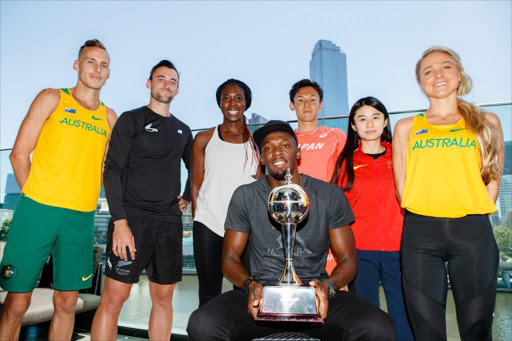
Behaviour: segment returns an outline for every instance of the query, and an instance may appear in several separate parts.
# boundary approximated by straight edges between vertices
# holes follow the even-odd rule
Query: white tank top
[[[244,184],[250,183],[256,180],[256,174],[258,166],[258,160],[255,159],[252,146],[250,142],[239,144],[229,143],[221,140],[218,134],[218,127],[216,127],[212,137],[205,149],[204,170],[205,170],[204,179],[198,195],[196,211],[194,220],[203,224],[215,233],[222,237],[224,236],[224,225],[230,200],[235,189]]]

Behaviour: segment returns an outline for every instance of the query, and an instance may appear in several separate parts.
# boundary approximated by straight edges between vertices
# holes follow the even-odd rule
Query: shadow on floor
[[[48,333],[50,322],[46,322],[40,324],[22,327],[20,333],[19,341],[31,341],[48,340]],[[137,341],[150,339],[146,330],[137,329],[122,327],[118,327],[118,340],[127,341]],[[90,341],[90,331],[85,330],[75,329],[71,340],[74,341],[80,340],[81,341]],[[172,335],[171,341],[188,341],[188,336],[184,335]]]

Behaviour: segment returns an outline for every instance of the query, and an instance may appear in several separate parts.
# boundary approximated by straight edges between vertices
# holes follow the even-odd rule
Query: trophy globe
[[[290,168],[285,176],[286,184],[274,188],[269,195],[268,208],[270,216],[277,222],[281,224],[281,230],[285,259],[285,266],[283,272],[276,285],[264,285],[263,290],[263,295],[256,321],[295,322],[306,322],[319,325],[323,323],[316,304],[314,287],[302,284],[293,267],[293,253],[297,224],[305,219],[309,211],[309,197],[301,186],[291,183]]]
[[[307,194],[301,186],[290,183],[292,178],[289,167],[285,177],[287,184],[276,187],[271,191],[268,201],[268,209],[272,218],[281,225],[282,234],[285,257],[285,267],[281,276],[277,282],[280,285],[301,285],[302,283],[295,271],[292,263],[295,238],[297,224],[305,219],[309,211],[309,199]]]

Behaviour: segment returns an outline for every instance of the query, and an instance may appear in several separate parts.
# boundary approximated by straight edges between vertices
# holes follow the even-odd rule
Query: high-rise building
[[[6,182],[3,209],[6,209],[14,211],[16,210],[18,203],[21,197],[21,190],[19,187],[15,177],[13,173],[7,174],[7,178]]]
[[[512,175],[512,140],[508,140],[510,141],[504,141],[504,166],[503,175]]]
[[[192,235],[193,225],[192,208],[192,204],[189,204],[188,208],[182,215],[182,222],[184,237],[188,237]]]
[[[499,190],[499,199],[497,203],[498,212],[500,217],[500,225],[506,225],[508,216],[512,213],[512,175],[502,175],[501,182]],[[512,226],[508,227],[512,228]]]
[[[490,217],[499,216],[498,223],[512,228],[512,141],[504,141],[504,167],[499,190],[499,196],[496,204],[498,211]],[[490,222],[493,222],[492,218]]]
[[[248,119],[249,127],[249,129],[253,132],[264,124],[268,122],[268,119],[256,113],[252,113],[250,119]]]
[[[315,45],[310,63],[310,79],[318,83],[324,91],[323,102],[323,109],[319,114],[319,118],[335,116],[348,115],[348,98],[347,75],[347,67],[346,56],[340,48],[330,41],[324,40],[319,40]],[[320,121],[321,124],[331,127],[342,129],[347,133],[347,129],[348,119],[342,119]]]
[[[97,204],[97,208],[95,214],[95,233],[94,238],[96,243],[102,244],[106,244],[107,242],[108,225],[111,217],[109,211],[107,200],[103,196],[103,198],[100,197]]]

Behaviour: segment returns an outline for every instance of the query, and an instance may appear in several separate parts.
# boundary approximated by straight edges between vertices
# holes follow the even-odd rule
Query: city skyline
[[[512,139],[510,139],[512,125],[503,119],[505,114],[510,119],[512,115],[512,104],[508,104],[506,105],[493,106],[483,107],[487,111],[494,112],[499,115],[499,116],[502,121],[502,125],[505,138],[504,145],[504,164],[503,175],[512,175]],[[6,189],[9,187],[14,194],[21,192],[17,184],[8,158],[9,150],[0,151],[0,200],[5,200],[6,194],[10,192]],[[265,117],[253,112],[248,119],[248,124],[262,124],[268,121]],[[390,117],[392,128],[399,119],[414,114],[394,113],[390,112]],[[181,183],[183,188],[187,177],[183,163],[182,165]],[[296,117],[294,117],[291,124],[293,128],[297,128]],[[100,197],[104,197],[104,189],[102,186]],[[249,128],[253,131],[258,128],[256,126],[252,126]],[[320,121],[320,124],[325,124],[324,121]],[[5,180],[5,188],[3,185]]]
[[[490,217],[493,225],[503,225],[512,224],[512,140],[504,141],[504,167],[500,186],[499,195],[496,205],[498,211]],[[10,217],[6,216],[7,211],[14,211],[21,195],[21,191],[17,183],[13,173],[7,173],[5,187],[0,187],[0,200],[4,200],[0,204],[1,213],[3,220],[12,218],[12,212]],[[98,236],[96,236],[97,240],[103,240],[106,235],[109,214],[103,186],[102,185],[97,211],[97,216],[95,225]],[[252,113],[248,123],[253,124],[261,124],[266,122],[266,119],[256,113]],[[192,221],[190,209],[184,214],[184,225],[190,230]],[[182,185],[185,183],[186,175],[185,172],[182,176]],[[0,178],[0,185],[3,183]],[[184,171],[183,165],[181,170]]]
[[[148,103],[149,94],[145,86],[150,68],[164,57],[173,61],[180,72],[180,92],[172,104],[171,111],[193,129],[208,128],[220,123],[222,117],[215,99],[215,89],[228,78],[237,78],[249,85],[253,92],[253,103],[250,110],[270,119],[292,120],[296,116],[289,108],[288,91],[293,83],[309,76],[308,65],[314,45],[320,39],[334,41],[347,55],[348,106],[360,98],[371,95],[380,99],[390,112],[425,108],[429,103],[417,85],[414,74],[414,65],[424,50],[433,45],[447,45],[460,54],[467,73],[474,79],[474,89],[465,99],[479,104],[511,101],[512,97],[512,14],[511,2],[483,1],[404,2],[400,1],[279,1],[267,2],[221,1],[190,2],[182,1],[103,1],[99,7],[96,2],[78,1],[1,1],[0,22],[0,148],[11,148],[20,125],[32,101],[42,88],[58,88],[76,85],[76,73],[71,69],[78,50],[86,39],[98,38],[106,45],[111,57],[111,75],[102,91],[101,99],[119,114]],[[465,26],[457,19],[463,18]]]
[[[310,79],[318,83],[321,87],[324,93],[323,98],[323,108],[319,113],[318,117],[327,117],[348,115],[348,93],[347,70],[347,57],[340,47],[331,41],[321,39],[316,42],[312,52],[309,67]],[[346,118],[326,122],[327,126],[344,130],[347,134],[347,119]]]
[[[474,90],[464,99],[479,104],[512,101],[512,2],[484,1],[403,2],[399,1],[283,1],[261,2],[223,1],[192,2],[178,1],[103,1],[99,7],[95,2],[73,1],[0,1],[0,148],[12,148],[18,129],[33,99],[42,88],[57,88],[76,85],[76,73],[71,69],[79,47],[86,39],[98,38],[106,45],[111,57],[111,76],[102,90],[101,99],[119,114],[148,103],[149,93],[145,86],[150,68],[164,57],[173,60],[180,72],[180,92],[171,105],[171,111],[193,129],[208,128],[218,124],[223,120],[215,98],[215,89],[228,78],[238,78],[247,83],[253,92],[253,103],[247,115],[254,112],[268,119],[295,120],[295,113],[289,109],[288,91],[293,83],[309,76],[308,64],[315,44],[321,39],[335,42],[347,55],[348,106],[360,98],[371,95],[380,99],[390,112],[422,109],[428,107],[428,101],[417,85],[414,74],[414,65],[424,50],[433,45],[447,45],[460,54],[467,73],[473,78]],[[489,108],[500,115],[506,140],[512,140],[511,108],[507,106]],[[4,182],[10,170],[9,150],[0,153],[0,194],[3,199]],[[404,115],[392,115],[391,125]]]

